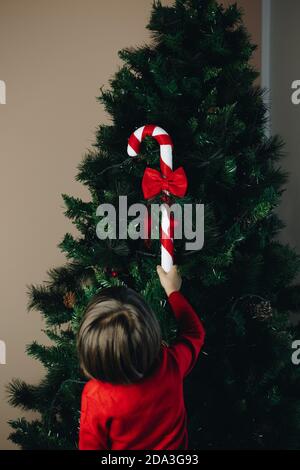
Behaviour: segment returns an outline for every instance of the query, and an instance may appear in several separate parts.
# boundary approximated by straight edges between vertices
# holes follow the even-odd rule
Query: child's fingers
[[[155,268],[157,268],[157,272],[159,276],[160,277],[166,274],[166,273],[160,265],[159,265]]]
[[[167,274],[163,269],[161,266],[157,266],[157,273],[159,277],[161,283],[163,283],[165,278],[166,278]]]
[[[168,275],[172,277],[173,276],[178,274],[178,272],[177,265],[173,265],[168,273],[165,273]]]

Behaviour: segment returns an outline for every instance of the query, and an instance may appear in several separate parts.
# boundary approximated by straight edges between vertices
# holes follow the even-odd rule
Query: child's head
[[[128,384],[136,382],[149,374],[157,362],[161,348],[161,330],[156,316],[141,296],[133,290],[125,287],[112,287],[103,290],[93,298],[87,307],[79,329],[77,342],[81,368],[86,376],[115,384]]]

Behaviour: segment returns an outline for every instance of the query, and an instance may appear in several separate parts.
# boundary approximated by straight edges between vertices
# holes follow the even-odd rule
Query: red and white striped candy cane
[[[145,125],[133,132],[128,140],[127,153],[134,158],[139,152],[141,143],[146,136],[151,136],[160,144],[160,166],[162,175],[165,179],[172,171],[173,163],[172,151],[173,143],[168,133],[163,129],[154,125]],[[174,257],[174,241],[171,235],[171,226],[169,205],[164,202],[161,206],[162,219],[161,217],[161,235],[160,239],[161,245],[161,264],[163,269],[168,273],[173,265]],[[164,193],[168,195],[169,191],[163,190]]]

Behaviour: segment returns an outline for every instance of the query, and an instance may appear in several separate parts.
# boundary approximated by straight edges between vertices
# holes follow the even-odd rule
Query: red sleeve
[[[175,291],[168,296],[168,300],[175,316],[178,321],[179,333],[176,342],[168,348],[170,352],[175,358],[183,378],[190,372],[196,363],[199,354],[204,342],[205,335],[205,331],[202,323],[192,307],[180,291]]]
[[[95,397],[91,396],[89,384],[89,381],[84,388],[81,399],[81,409],[79,435],[79,450],[109,450],[109,441],[108,437],[109,433],[109,420],[105,418],[102,412],[102,408]]]

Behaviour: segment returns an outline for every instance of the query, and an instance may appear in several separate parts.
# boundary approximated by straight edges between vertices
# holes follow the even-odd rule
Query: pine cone
[[[252,309],[253,317],[253,318],[257,318],[259,320],[267,320],[272,317],[273,313],[271,303],[267,300],[265,300],[255,305],[253,311]]]
[[[67,291],[63,298],[63,302],[66,308],[71,309],[73,309],[75,305],[76,301],[76,297],[74,292],[70,291]]]
[[[208,108],[208,112],[209,114],[213,114],[216,113],[216,112],[218,108],[215,106],[210,106],[212,107]]]

